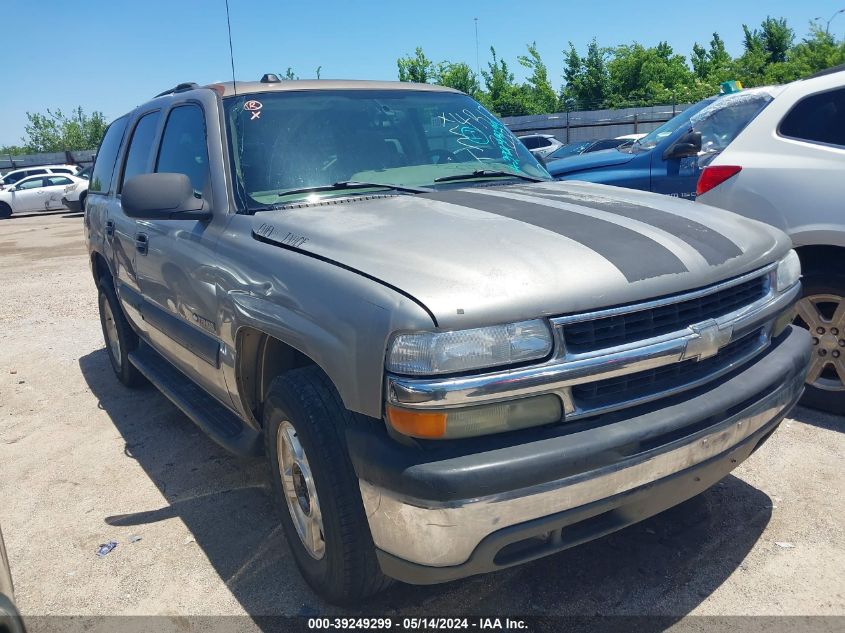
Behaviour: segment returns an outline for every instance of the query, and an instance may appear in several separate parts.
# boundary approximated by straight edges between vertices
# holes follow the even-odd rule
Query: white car
[[[81,208],[84,204],[84,199],[87,194],[88,181],[74,176],[62,174],[47,174],[27,177],[0,191],[0,218],[8,218],[14,213],[19,213],[54,210],[69,207],[68,203],[79,203]]]
[[[46,165],[27,167],[16,169],[8,172],[0,178],[0,189],[6,188],[11,185],[15,184],[21,180],[30,176],[49,174],[76,175],[79,171],[78,166],[64,164],[66,165]]]
[[[811,330],[814,338],[813,360],[808,376],[804,405],[845,414],[845,65],[812,77],[788,84],[773,99],[702,172],[698,184],[696,201],[729,210],[776,226],[790,234],[801,260],[803,271],[803,298],[798,301],[796,322]]]
[[[531,134],[517,137],[535,157],[543,157],[547,156],[559,148],[564,144],[552,135],[548,134]]]

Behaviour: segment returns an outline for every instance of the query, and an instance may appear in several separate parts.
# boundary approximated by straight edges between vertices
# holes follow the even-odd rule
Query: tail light
[[[702,172],[697,183],[696,195],[699,196],[718,186],[741,171],[742,167],[738,166],[723,165],[707,166]]]

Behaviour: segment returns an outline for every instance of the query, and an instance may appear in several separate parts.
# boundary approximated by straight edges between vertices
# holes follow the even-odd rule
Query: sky
[[[319,0],[290,2],[266,0],[229,0],[236,75],[239,80],[258,80],[265,71],[282,74],[290,66],[301,78],[313,78],[319,65],[322,78],[339,78],[392,80],[397,78],[396,60],[421,45],[430,60],[464,61],[476,68],[476,17],[481,68],[486,68],[491,44],[510,65],[519,79],[525,76],[516,58],[535,40],[556,88],[562,83],[563,50],[571,40],[582,55],[593,36],[602,47],[637,41],[650,46],[664,39],[678,52],[688,57],[695,41],[706,45],[717,30],[734,56],[742,51],[742,23],[756,26],[768,15],[786,18],[799,37],[806,34],[810,20],[822,15],[825,21],[838,9],[845,8],[845,0],[730,0],[642,2],[619,0],[504,2],[496,0],[429,0],[425,2],[353,0]],[[202,84],[231,79],[225,0],[0,0],[6,15],[2,51],[4,87],[0,93],[0,145],[21,143],[27,113],[60,109],[67,112],[80,105],[87,112],[101,110],[110,121],[160,92],[187,80]],[[844,13],[832,22],[831,31],[841,37],[845,30]],[[29,14],[36,4],[40,18],[10,21],[9,16]]]

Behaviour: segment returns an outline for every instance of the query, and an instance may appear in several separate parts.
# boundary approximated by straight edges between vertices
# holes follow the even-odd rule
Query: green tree
[[[397,60],[398,72],[398,76],[399,80],[404,82],[427,83],[434,77],[435,71],[435,66],[433,62],[426,57],[421,47],[417,47],[413,57],[407,55]]]
[[[548,76],[547,66],[543,63],[535,42],[528,46],[528,56],[519,56],[518,60],[520,64],[532,72],[523,88],[526,104],[530,114],[540,114],[554,112],[557,106],[558,98]]]
[[[471,69],[469,65],[463,62],[455,63],[445,61],[438,64],[434,73],[433,82],[436,84],[457,89],[473,97],[477,97],[480,92],[480,86],[478,78],[475,72]]]
[[[514,83],[514,76],[504,59],[498,59],[495,49],[491,47],[492,62],[488,62],[488,71],[481,70],[487,89],[487,93],[482,102],[495,113],[501,116],[517,116],[530,113],[522,89]]]
[[[101,112],[95,111],[90,116],[85,114],[81,107],[77,107],[70,116],[66,116],[61,110],[52,111],[48,109],[45,114],[27,112],[28,123],[25,127],[24,145],[30,153],[92,149],[98,146],[105,132],[107,126],[105,118]]]
[[[588,46],[587,54],[582,61],[584,74],[579,97],[588,107],[599,108],[604,107],[605,102],[610,95],[610,75],[606,61],[607,51],[600,48],[594,38]]]

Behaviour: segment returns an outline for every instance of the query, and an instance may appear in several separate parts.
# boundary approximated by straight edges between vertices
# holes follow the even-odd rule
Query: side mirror
[[[676,159],[698,155],[702,147],[702,136],[700,131],[691,131],[680,137],[677,141],[664,151],[663,160]]]
[[[211,213],[202,199],[196,196],[190,181],[186,175],[179,173],[149,173],[132,177],[124,184],[121,196],[121,202],[124,213],[130,217],[141,219],[161,220],[176,219],[205,219],[210,217]]]

